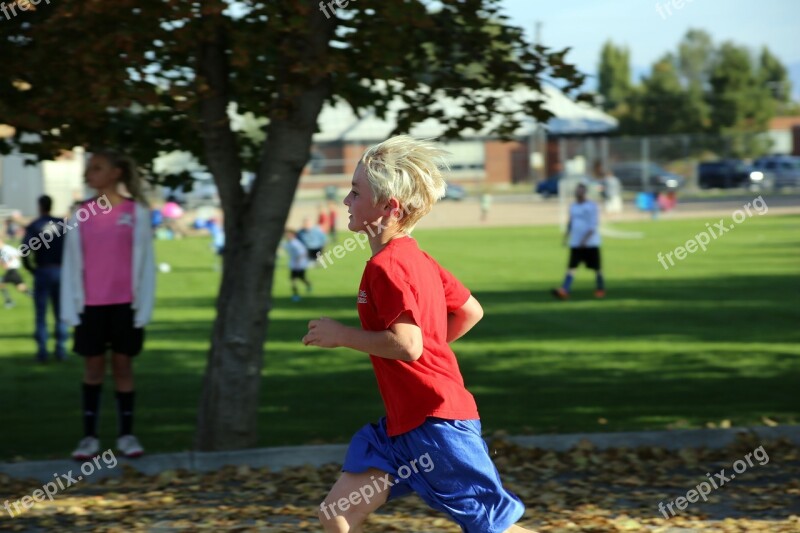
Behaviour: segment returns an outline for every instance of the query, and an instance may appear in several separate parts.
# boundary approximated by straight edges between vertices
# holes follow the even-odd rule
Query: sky
[[[556,49],[572,47],[568,57],[583,73],[595,75],[602,45],[609,39],[618,45],[626,45],[630,48],[632,70],[635,76],[646,73],[653,62],[666,52],[677,50],[677,44],[689,28],[705,29],[716,43],[730,40],[757,50],[766,45],[790,71],[795,99],[800,99],[800,0],[676,0],[680,8],[672,7],[672,0],[503,0],[501,4],[511,23],[525,29],[529,36],[533,37],[535,21],[541,21],[542,44]]]

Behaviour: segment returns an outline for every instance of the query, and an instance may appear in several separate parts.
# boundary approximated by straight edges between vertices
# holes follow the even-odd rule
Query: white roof
[[[615,129],[618,124],[617,120],[604,112],[587,104],[573,101],[556,88],[548,87],[541,94],[528,89],[519,89],[512,92],[482,91],[497,98],[498,107],[512,111],[523,123],[514,133],[518,136],[526,136],[533,133],[537,124],[536,119],[523,115],[518,102],[538,98],[545,99],[545,107],[555,115],[545,125],[550,134],[578,134],[606,132]],[[358,117],[348,104],[341,100],[324,106],[318,120],[320,131],[313,137],[316,143],[343,141],[347,142],[378,141],[389,137],[394,127],[397,113],[405,105],[399,98],[391,103],[385,119],[378,118],[372,109],[363,110]],[[428,119],[413,126],[409,134],[420,137],[440,137],[446,129],[437,119]],[[464,112],[458,98],[442,97],[437,103],[447,116],[457,116]],[[463,138],[477,138],[488,137],[491,127],[499,122],[499,117],[480,132],[470,129],[462,132]]]

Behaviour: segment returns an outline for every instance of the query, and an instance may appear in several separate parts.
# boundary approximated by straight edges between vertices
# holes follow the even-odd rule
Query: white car
[[[781,155],[774,155],[762,157],[754,161],[753,165],[757,170],[774,175],[774,184],[775,188],[788,187],[796,187],[800,186],[800,157]]]

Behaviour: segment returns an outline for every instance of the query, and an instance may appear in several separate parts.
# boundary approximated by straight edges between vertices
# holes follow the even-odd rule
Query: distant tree
[[[638,85],[628,86],[615,82],[616,64],[623,64],[627,57],[618,51],[623,49],[606,43],[601,53],[600,94],[628,95],[623,102],[615,101],[606,109],[620,120],[620,134],[637,134],[708,133],[718,136],[722,134],[742,134],[743,141],[737,141],[735,150],[725,141],[723,148],[728,153],[754,153],[764,149],[755,134],[765,131],[770,118],[778,112],[790,113],[800,108],[790,101],[791,86],[786,68],[767,48],[763,48],[757,62],[749,49],[731,42],[716,46],[708,32],[691,28],[679,42],[677,53],[664,55],[652,65],[650,74],[643,77]],[[723,149],[711,139],[708,143],[698,142],[697,149]]]
[[[711,109],[711,130],[718,133],[734,131],[747,132],[758,132],[764,130],[769,119],[774,116],[775,104],[771,88],[764,84],[758,73],[749,49],[727,41],[721,45],[717,53],[717,58],[712,68],[709,80],[710,90],[707,96]]]
[[[715,48],[711,37],[706,31],[697,29],[689,29],[678,45],[677,66],[680,74],[687,88],[701,92],[707,89],[708,81],[714,60]]]
[[[688,131],[696,131],[701,127],[700,118],[689,93],[682,85],[674,56],[667,54],[660,59],[652,66],[650,75],[643,78],[640,85],[629,100],[629,112],[621,117],[621,128],[628,134],[665,134],[684,133]]]
[[[612,110],[625,103],[626,98],[630,95],[632,87],[629,50],[625,47],[617,47],[611,41],[607,41],[602,48],[598,70],[598,92],[603,98],[602,107],[607,110]]]
[[[756,154],[764,149],[764,142],[755,135],[766,130],[769,121],[775,114],[776,104],[771,90],[760,78],[752,55],[749,49],[730,42],[722,43],[718,50],[709,80],[710,89],[706,96],[711,110],[710,117],[710,131],[716,134],[740,133],[735,145],[730,148],[730,155],[737,156]]]
[[[792,85],[786,68],[777,57],[772,54],[768,48],[764,46],[761,51],[758,63],[758,76],[762,84],[766,86],[777,105],[778,111],[781,114],[791,103],[791,99]]]

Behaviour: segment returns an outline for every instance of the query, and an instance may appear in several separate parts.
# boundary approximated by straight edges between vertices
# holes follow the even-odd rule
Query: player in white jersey
[[[586,198],[586,186],[580,183],[575,190],[576,202],[570,206],[569,223],[564,238],[565,242],[569,239],[570,254],[567,272],[561,287],[552,289],[553,296],[563,300],[569,297],[575,270],[582,262],[588,268],[594,270],[596,274],[596,284],[595,297],[602,299],[605,295],[604,281],[601,269],[599,222],[599,211],[596,203]]]

